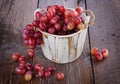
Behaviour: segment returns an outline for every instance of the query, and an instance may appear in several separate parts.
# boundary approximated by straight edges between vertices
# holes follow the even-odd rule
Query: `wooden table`
[[[120,0],[68,0],[0,0],[0,84],[120,84]],[[53,65],[56,67],[56,71],[62,71],[65,75],[65,76],[64,80],[60,81],[57,80],[55,74],[56,72],[49,78],[42,79],[34,77],[33,78],[30,82],[26,82],[23,77],[16,74],[14,70],[15,68],[18,64],[12,60],[12,53],[17,52],[22,53],[20,54],[26,55],[26,51],[27,49],[23,44],[21,33],[21,29],[28,23],[31,23],[33,19],[33,14],[36,8],[41,7],[39,8],[44,8],[48,6],[48,5],[52,5],[55,4],[64,5],[65,7],[69,7],[74,8],[78,5],[82,6],[86,9],[90,9],[94,12],[96,17],[94,26],[89,27],[88,32],[85,43],[84,49],[82,54],[81,57],[74,62],[66,64],[57,64],[52,62],[45,58],[42,52],[40,47],[36,47],[36,55],[34,59],[33,60],[27,59],[29,62],[34,64],[37,63],[41,63],[45,66]],[[90,48],[95,46],[101,49],[106,48],[108,49],[110,53],[108,58],[100,62],[97,62],[90,54]]]

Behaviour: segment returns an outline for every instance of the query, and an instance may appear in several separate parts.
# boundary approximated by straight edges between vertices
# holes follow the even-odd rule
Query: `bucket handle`
[[[90,17],[91,17],[89,22],[88,25],[90,26],[94,24],[95,17],[94,13],[90,10],[84,10],[83,12],[90,15]]]

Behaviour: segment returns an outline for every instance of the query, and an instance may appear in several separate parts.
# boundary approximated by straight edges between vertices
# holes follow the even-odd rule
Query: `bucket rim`
[[[82,32],[82,31],[86,31],[84,30],[88,29],[88,24],[85,29],[81,30],[80,30],[77,32],[67,35],[57,35],[48,33],[43,31],[39,29],[39,30],[43,35],[56,37],[65,38],[74,36]]]

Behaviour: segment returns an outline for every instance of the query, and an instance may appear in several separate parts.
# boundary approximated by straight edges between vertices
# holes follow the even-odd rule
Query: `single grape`
[[[35,20],[32,22],[33,26],[38,27],[39,27],[40,22],[37,20]]]
[[[52,27],[48,29],[48,31],[50,34],[54,34],[55,32],[55,28]]]
[[[42,31],[46,31],[46,24],[45,23],[41,23],[40,22],[39,27]]]
[[[61,26],[60,23],[56,23],[54,26],[54,28],[57,30],[55,31],[60,31],[61,30]]]
[[[35,14],[36,21],[37,19],[39,21],[42,15],[38,10]]]

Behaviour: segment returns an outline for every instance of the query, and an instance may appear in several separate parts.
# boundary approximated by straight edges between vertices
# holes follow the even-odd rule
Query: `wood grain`
[[[12,57],[12,53],[17,52],[21,53],[22,55],[26,55],[26,52],[25,52],[27,48],[23,45],[22,37],[21,33],[21,29],[28,23],[31,23],[33,19],[33,15],[34,11],[37,7],[37,0],[5,0],[0,0],[0,49],[0,75],[0,84],[27,84],[24,79],[24,77],[17,75],[14,70],[15,70],[15,67],[18,66],[18,63],[13,62]]]
[[[120,84],[120,48],[119,50],[120,46],[120,14],[120,1],[118,0],[110,0],[112,1],[106,0],[87,0],[87,8],[91,10],[95,13],[96,18],[94,26],[90,27],[90,37],[91,47],[97,46],[101,51],[101,49],[106,48],[109,50],[109,57],[105,59],[101,62],[97,62],[93,59],[94,68],[95,84]]]
[[[32,80],[32,84],[39,84],[37,83],[44,84],[92,84],[93,79],[92,78],[92,72],[90,59],[89,52],[89,42],[88,35],[85,42],[85,43],[83,52],[80,58],[75,61],[71,63],[65,64],[57,64],[52,62],[45,58],[39,46],[36,50],[36,55],[37,55],[34,60],[34,64],[36,63],[40,63],[44,65],[46,67],[52,65],[54,65],[56,67],[56,71],[50,78],[42,79],[36,78]],[[80,0],[78,4],[78,1],[76,0],[49,0],[40,0],[39,3],[39,7],[41,8],[45,8],[49,5],[57,4],[67,6],[65,7],[70,7],[74,8],[78,5],[85,6],[85,4],[84,0]],[[65,79],[61,81],[58,81],[56,78],[56,73],[58,71],[62,71],[65,75]]]

